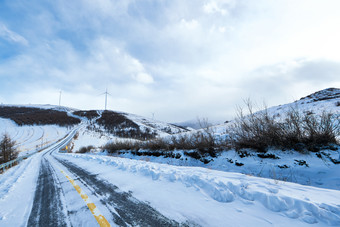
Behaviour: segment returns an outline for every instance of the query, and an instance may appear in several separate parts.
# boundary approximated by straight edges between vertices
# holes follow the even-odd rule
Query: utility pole
[[[59,107],[61,104],[61,97],[62,91],[60,90],[59,94],[60,92],[59,97]]]

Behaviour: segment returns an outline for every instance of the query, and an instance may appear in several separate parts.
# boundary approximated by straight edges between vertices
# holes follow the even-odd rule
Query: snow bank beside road
[[[126,159],[113,157],[107,157],[92,155],[66,154],[59,154],[58,156],[66,158],[77,164],[82,164],[86,161],[88,167],[90,163],[114,167],[115,169],[152,179],[153,181],[170,182],[178,182],[199,192],[202,196],[207,196],[216,202],[232,206],[240,202],[247,205],[264,207],[268,211],[294,220],[295,224],[300,223],[318,223],[318,225],[340,225],[340,191],[323,189],[296,184],[249,176],[237,173],[230,173],[212,170],[196,167],[178,167],[161,164]],[[278,218],[275,216],[274,221]]]
[[[9,169],[0,175],[0,226],[25,226],[30,213],[32,207],[34,194],[36,186],[36,183],[39,171],[42,153],[37,153],[37,154],[23,161],[18,165]]]
[[[118,157],[139,160],[146,160],[151,162],[169,164],[179,166],[193,166],[228,172],[236,172],[248,175],[267,178],[323,188],[340,190],[340,165],[332,162],[329,158],[338,159],[339,155],[338,151],[325,150],[320,153],[314,153],[304,154],[294,151],[269,150],[267,153],[272,155],[277,158],[262,158],[258,157],[258,153],[251,151],[246,151],[246,153],[240,153],[234,150],[231,150],[223,152],[215,158],[211,158],[210,162],[206,164],[196,159],[183,155],[184,151],[179,150],[175,151],[183,156],[179,159],[161,156],[157,157],[153,156],[142,156],[134,155],[129,152],[125,152],[117,155]],[[104,152],[99,152],[98,155],[110,155]]]

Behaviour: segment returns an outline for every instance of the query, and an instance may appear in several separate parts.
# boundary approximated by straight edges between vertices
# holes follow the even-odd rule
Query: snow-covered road
[[[75,165],[70,162],[59,158],[55,158],[50,152],[46,152],[42,157],[38,180],[32,208],[28,222],[28,226],[96,226],[99,224],[102,226],[114,225],[123,226],[179,226],[179,223],[164,216],[157,211],[148,204],[133,197],[131,193],[122,191],[115,185],[102,180],[95,175]]]
[[[0,210],[0,226],[102,226],[180,226],[179,223],[166,217],[157,211],[148,204],[133,197],[130,192],[126,192],[122,191],[115,185],[97,178],[97,176],[89,173],[84,169],[80,168],[70,162],[52,154],[59,150],[59,147],[66,142],[61,142],[50,148],[33,156],[33,157],[24,161],[19,165],[4,173],[0,178],[1,185]]]

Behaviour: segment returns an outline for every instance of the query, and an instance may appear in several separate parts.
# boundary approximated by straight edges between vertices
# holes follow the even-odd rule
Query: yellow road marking
[[[63,173],[73,186],[80,195],[83,200],[84,200],[91,212],[94,216],[98,223],[101,227],[109,227],[110,225],[109,223],[103,215],[99,213],[101,212],[99,210],[95,205],[95,204],[91,202],[89,198],[82,190],[79,185],[75,184],[77,183],[63,171],[61,170],[62,174]]]

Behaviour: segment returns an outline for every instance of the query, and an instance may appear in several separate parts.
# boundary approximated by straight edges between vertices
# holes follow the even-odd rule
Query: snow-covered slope
[[[223,151],[217,158],[208,157],[209,163],[204,164],[203,162],[184,155],[184,151],[178,150],[174,152],[181,155],[181,158],[175,159],[176,158],[148,156],[144,155],[140,156],[134,155],[128,152],[123,152],[118,156],[122,157],[136,159],[182,166],[199,166],[217,170],[237,172],[247,174],[280,180],[295,182],[306,185],[310,185],[318,187],[335,189],[340,190],[340,176],[337,174],[340,170],[340,157],[339,146],[334,146],[318,152],[303,153],[292,150],[285,150],[287,151],[269,149],[265,158],[260,158],[256,152],[249,150],[238,152],[234,150],[229,150]],[[268,113],[277,116],[282,116],[293,109],[299,111],[317,115],[325,111],[331,112],[339,116],[340,112],[340,89],[330,88],[315,93],[292,103],[274,107],[268,108]],[[228,137],[228,128],[234,123],[233,121],[228,123],[214,126],[211,129],[215,136],[221,139]],[[189,132],[184,132],[181,134],[192,134],[198,131],[191,131]]]
[[[91,119],[83,118],[81,119],[89,126],[79,131],[79,136],[73,142],[73,151],[78,151],[82,147],[91,146],[100,147],[111,141],[132,140],[143,140],[153,138],[170,136],[171,135],[188,131],[181,127],[171,124],[128,113],[115,111],[97,111],[98,116]]]
[[[20,126],[16,125],[13,121],[6,119],[0,118],[0,135],[7,133],[12,140],[16,142],[16,149],[20,152],[19,156],[34,152],[39,149],[55,142],[64,137],[72,128],[62,127],[55,125],[30,126]]]
[[[125,116],[135,122],[142,127],[148,127],[152,129],[157,131],[159,136],[165,136],[170,134],[174,134],[187,131],[187,130],[183,128],[176,125],[167,123],[152,119],[144,117],[138,116],[139,115],[129,114],[125,113]]]
[[[302,98],[294,102],[282,105],[267,108],[268,113],[273,116],[284,116],[284,114],[292,110],[298,111],[302,113],[316,114],[317,115],[322,113],[323,111],[330,112],[339,116],[340,114],[340,89],[336,88],[329,88],[322,90]],[[230,122],[213,126],[213,131],[217,134],[227,134],[227,128],[231,126],[235,122],[230,120]],[[259,112],[263,112],[260,109]]]
[[[62,127],[55,125],[29,125],[19,126],[9,119],[0,118],[0,134],[7,132],[13,140],[15,140],[17,144],[17,148],[22,151],[21,154],[34,151],[37,148],[51,143],[63,137],[70,129],[66,127]],[[98,116],[92,119],[88,119],[87,117],[76,115],[79,110],[73,108],[51,105],[34,105],[30,104],[28,105],[1,105],[1,107],[27,108],[31,108],[47,110],[54,110],[64,112],[69,116],[80,119],[84,125],[88,126],[81,129],[79,133],[79,139],[74,142],[74,152],[83,146],[93,145],[96,147],[102,146],[111,140],[123,139],[103,127],[96,122],[102,115],[104,111],[102,110],[94,111],[98,113]],[[132,122],[134,126],[143,133],[151,133],[156,136],[166,136],[168,135],[186,131],[186,129],[170,124],[136,115],[122,112],[110,111]],[[122,128],[122,130],[130,130],[130,128]],[[118,125],[118,127],[124,127],[124,125]]]
[[[292,109],[297,110],[303,112],[308,112],[311,114],[320,114],[324,111],[330,112],[336,114],[340,115],[340,89],[334,88],[329,88],[314,93],[292,103],[274,107],[268,109],[269,113],[273,114],[277,114],[284,113]]]

